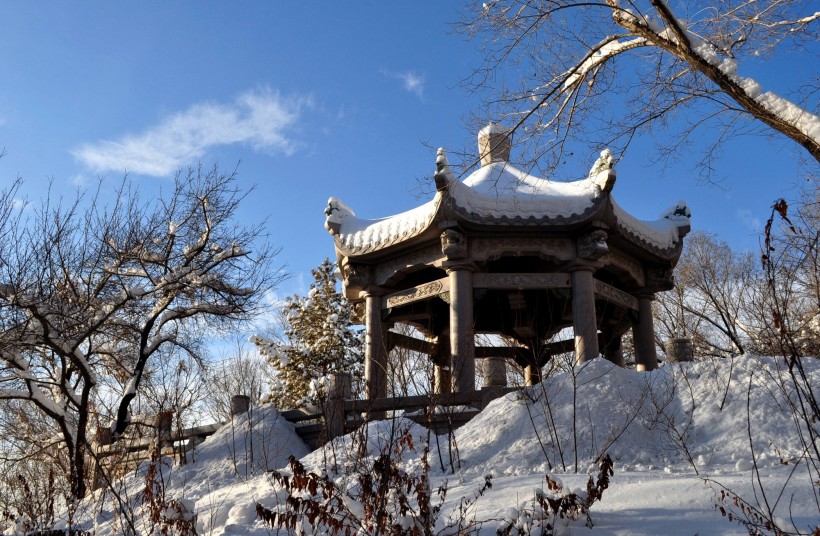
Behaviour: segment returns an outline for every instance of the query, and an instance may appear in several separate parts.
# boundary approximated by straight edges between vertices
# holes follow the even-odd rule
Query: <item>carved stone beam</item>
[[[500,357],[513,359],[520,355],[522,351],[527,351],[527,349],[522,347],[508,346],[490,347],[484,346],[475,348],[475,357],[479,358]],[[550,356],[565,353],[573,352],[575,343],[573,339],[558,341],[549,343],[544,346],[542,354]]]
[[[544,257],[566,262],[573,260],[576,252],[573,241],[567,238],[550,237],[532,238],[510,237],[503,240],[492,238],[473,238],[470,242],[470,256],[475,261],[486,261],[505,256],[528,255]]]
[[[566,340],[553,342],[546,345],[545,350],[549,355],[554,355],[573,352],[575,349],[575,343],[574,339],[568,339]]]
[[[636,261],[630,258],[625,254],[611,250],[610,253],[606,260],[607,264],[625,272],[633,279],[637,285],[642,287],[646,285],[646,276],[645,271],[642,265]]]
[[[445,277],[438,280],[423,284],[388,295],[383,298],[383,308],[391,308],[431,298],[445,292],[449,292],[450,288],[449,278]]]
[[[597,296],[611,303],[633,310],[638,311],[639,307],[639,302],[637,298],[628,293],[596,279],[594,282],[594,291]]]
[[[476,273],[473,278],[473,284],[475,288],[505,289],[516,290],[534,289],[557,288],[570,288],[571,284],[571,277],[569,273],[549,273],[545,274],[523,273]]]

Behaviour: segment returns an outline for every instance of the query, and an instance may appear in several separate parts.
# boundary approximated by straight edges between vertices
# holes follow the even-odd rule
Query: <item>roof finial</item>
[[[478,132],[478,147],[479,155],[482,167],[490,164],[494,162],[508,162],[510,157],[512,132],[495,123],[491,122]]]
[[[593,181],[598,185],[602,192],[606,193],[611,192],[614,187],[616,176],[614,165],[614,157],[609,149],[605,149],[601,151],[600,155],[591,168],[587,178]]]

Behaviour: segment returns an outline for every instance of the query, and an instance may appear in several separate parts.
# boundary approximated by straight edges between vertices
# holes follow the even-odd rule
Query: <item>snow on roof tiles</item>
[[[582,214],[592,207],[601,193],[600,188],[594,181],[588,179],[572,182],[557,182],[535,177],[517,169],[506,162],[494,162],[475,171],[462,182],[456,182],[450,185],[450,193],[456,206],[471,214],[492,219],[562,219]]]
[[[689,229],[689,221],[690,213],[684,201],[680,202],[665,212],[660,219],[653,221],[640,220],[630,214],[611,199],[611,203],[617,222],[618,229],[630,237],[662,251],[667,251],[675,248]]]
[[[354,212],[334,197],[330,199],[326,211],[327,218],[325,226],[334,235],[338,249],[347,254],[365,254],[398,243],[416,236],[428,228],[434,219],[441,201],[442,194],[438,193],[434,199],[414,209],[392,216],[375,220],[367,220],[356,217]]]
[[[585,179],[572,182],[558,182],[532,176],[505,162],[493,162],[478,169],[462,181],[455,179],[448,168],[445,154],[441,150],[439,156],[442,174],[448,178],[432,200],[416,208],[397,215],[375,220],[358,219],[353,211],[338,199],[332,198],[328,201],[326,227],[333,235],[339,252],[346,255],[362,255],[404,242],[422,233],[432,225],[446,205],[456,212],[446,217],[457,216],[475,223],[533,225],[557,225],[579,222],[592,216],[607,198],[611,203],[617,227],[626,238],[664,254],[675,248],[684,234],[688,231],[689,213],[684,202],[680,203],[668,211],[657,221],[639,220],[628,213],[605,194],[612,190],[615,179],[611,154],[605,150]]]

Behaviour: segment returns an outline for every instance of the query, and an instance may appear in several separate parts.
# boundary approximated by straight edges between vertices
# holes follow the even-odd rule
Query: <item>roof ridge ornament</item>
[[[349,217],[355,217],[353,210],[336,197],[330,197],[328,200],[328,204],[324,211],[325,216],[326,216],[325,227],[330,233],[330,234],[335,236],[339,234],[343,220]]]
[[[600,189],[604,193],[610,193],[614,187],[616,179],[616,173],[614,167],[614,157],[609,149],[605,149],[601,151],[600,155],[591,168],[588,176],[588,180],[592,180]]]
[[[442,191],[446,189],[449,183],[456,180],[448,161],[445,148],[441,147],[437,149],[436,164],[436,172],[434,175],[434,180],[436,185],[437,191]]]
[[[662,218],[669,220],[677,224],[679,235],[682,237],[689,233],[691,229],[690,219],[691,217],[691,212],[685,200],[681,200],[667,210],[662,214]]]

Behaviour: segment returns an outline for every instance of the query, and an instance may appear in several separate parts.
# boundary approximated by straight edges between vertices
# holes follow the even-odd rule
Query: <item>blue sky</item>
[[[280,259],[294,277],[279,289],[280,294],[305,291],[310,268],[333,254],[332,240],[323,227],[325,202],[332,195],[341,198],[363,218],[379,218],[409,209],[429,198],[419,194],[419,181],[430,180],[434,167],[435,147],[471,148],[475,134],[465,124],[470,113],[481,114],[480,101],[458,85],[482,61],[477,46],[451,29],[463,8],[461,2],[252,2],[5,2],[0,23],[0,56],[3,60],[3,82],[0,86],[0,145],[7,153],[0,161],[0,177],[4,182],[21,175],[28,198],[39,198],[51,182],[54,192],[70,197],[78,186],[93,184],[100,175],[113,189],[127,169],[130,179],[149,191],[168,184],[176,170],[200,163],[231,169],[239,162],[240,184],[255,188],[240,216],[254,222],[267,218],[271,241],[282,248]],[[742,137],[727,147],[717,173],[723,187],[700,184],[695,170],[683,162],[662,172],[646,165],[650,144],[639,145],[618,165],[617,201],[639,218],[652,219],[680,198],[689,201],[695,228],[717,233],[738,248],[756,248],[758,229],[775,197],[794,197],[802,176],[796,162],[801,150],[788,141]],[[779,82],[784,65],[780,64],[754,72],[765,88]]]

